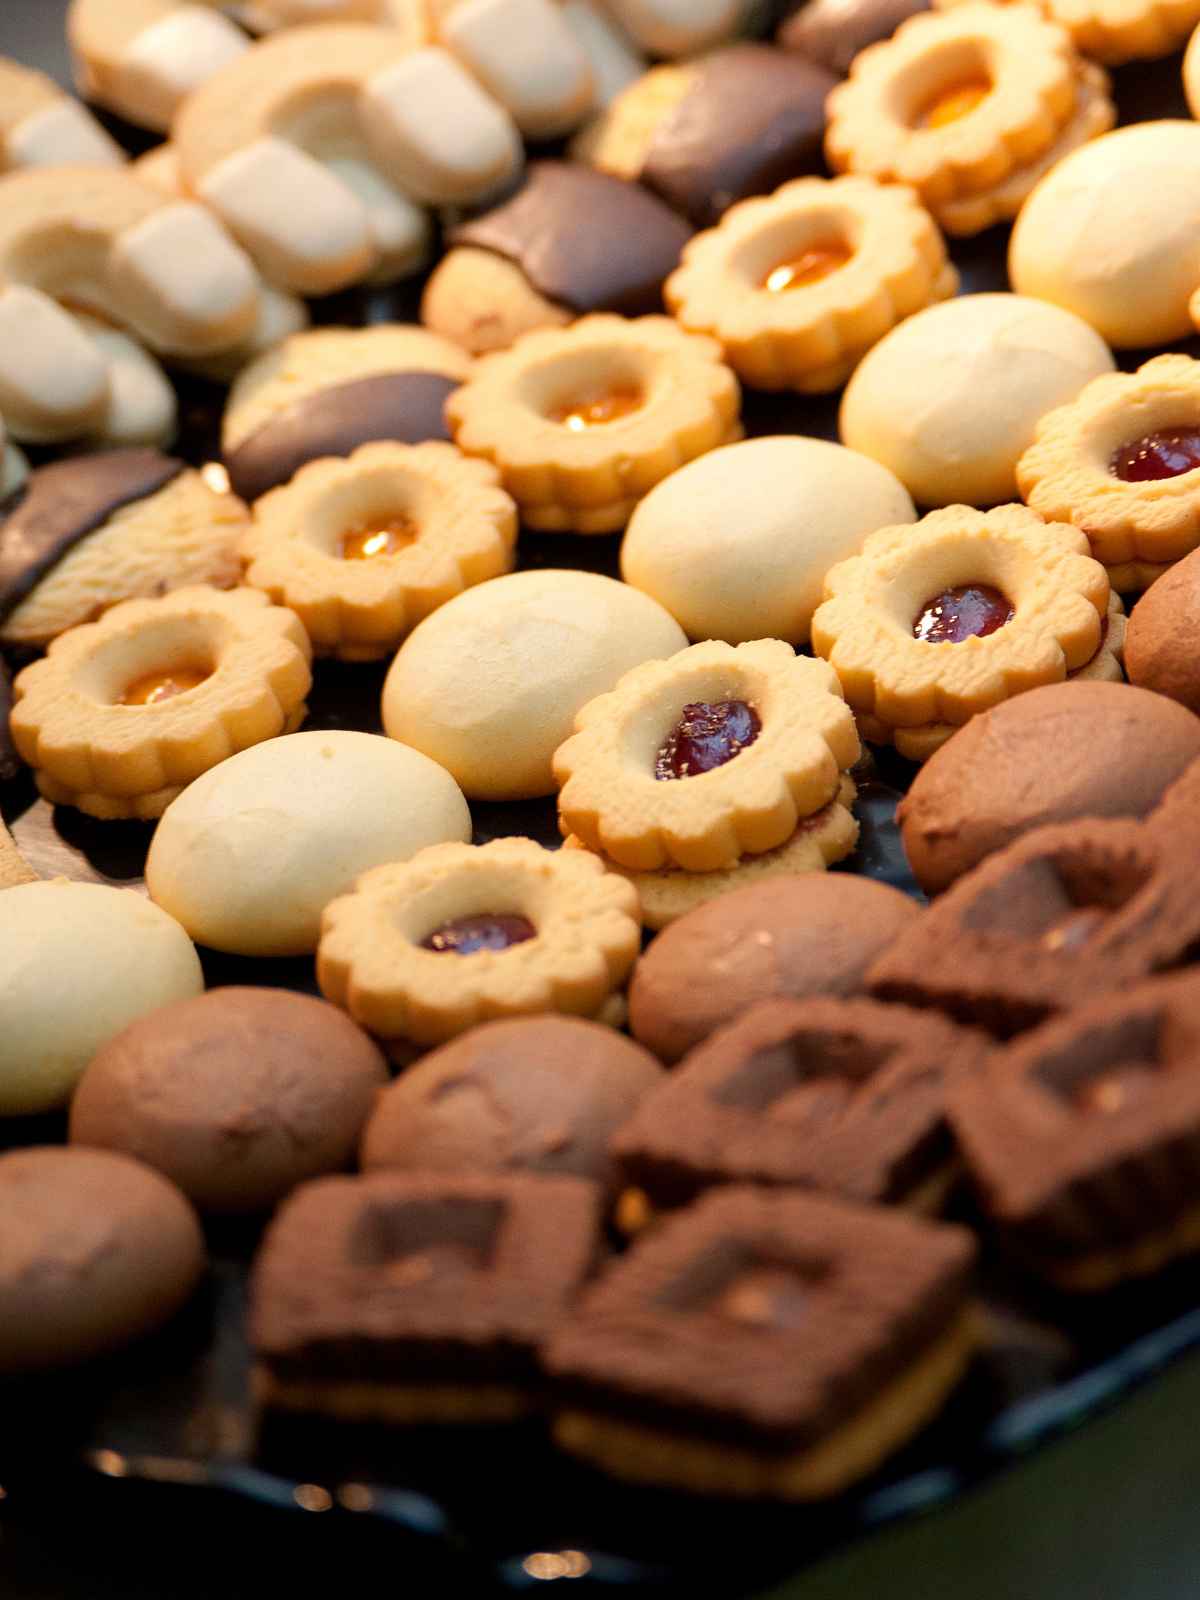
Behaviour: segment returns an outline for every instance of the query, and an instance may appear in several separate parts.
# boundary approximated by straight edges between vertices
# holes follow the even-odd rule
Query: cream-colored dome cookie
[[[450,771],[471,799],[506,800],[533,798],[554,792],[553,753],[570,734],[576,712],[589,700],[613,687],[623,674],[643,661],[671,656],[688,644],[683,630],[660,604],[632,587],[590,572],[549,569],[516,573],[467,590],[419,624],[400,649],[384,683],[383,722],[389,735],[425,753]]]
[[[1180,353],[1155,358],[1132,373],[1111,373],[1088,384],[1072,402],[1048,414],[1038,425],[1036,440],[1018,462],[1018,480],[1024,500],[1046,520],[1071,522],[1086,531],[1094,556],[1108,568],[1113,585],[1125,592],[1142,587],[1200,543],[1200,363]]]
[[[296,616],[255,591],[188,587],[158,599],[129,600],[109,610],[99,622],[74,628],[54,639],[45,657],[24,669],[15,680],[10,729],[20,757],[33,767],[40,792],[54,804],[68,804],[103,819],[158,817],[189,782],[236,752],[300,725],[311,680],[309,640]]]
[[[744,382],[759,388],[820,392],[841,386],[864,352],[902,318],[958,291],[958,278],[937,228],[911,191],[899,186],[885,187],[869,178],[841,177],[831,181],[813,177],[787,183],[768,198],[747,200],[727,211],[716,228],[699,234],[684,247],[681,264],[664,285],[664,298],[683,328],[717,338],[728,362]]]
[[[663,605],[694,640],[719,639],[734,645],[766,636],[804,645],[828,568],[855,551],[874,529],[917,519],[907,490],[887,468],[862,454],[820,439],[784,435],[746,440],[706,454],[663,481],[637,506],[621,546],[622,578]]]
[[[414,625],[464,589],[507,572],[513,564],[517,529],[516,506],[498,486],[499,474],[489,463],[464,457],[453,445],[433,442],[412,446],[379,443],[363,446],[345,461],[319,460],[302,468],[290,485],[271,491],[255,504],[254,525],[241,544],[247,583],[298,614],[317,652],[351,660],[374,659],[392,653]]]
[[[1133,348],[1166,344],[1194,331],[1189,305],[1200,283],[1200,124],[1181,120],[1162,120],[1120,128],[1072,153],[1044,178],[1022,206],[1009,245],[1009,277],[1016,292],[1049,301],[1086,320],[1111,346]]]
[[[1165,56],[1177,49],[1200,20],[1200,0],[1037,0],[1047,17],[1067,29],[1080,53],[1108,65],[1117,65],[1136,59],[1150,59]],[[936,9],[949,10],[965,0],[932,0]]]
[[[636,891],[587,852],[548,851],[526,838],[503,838],[483,846],[445,844],[422,851],[409,862],[379,867],[361,876],[354,891],[328,905],[323,917],[316,967],[322,992],[380,1038],[433,1046],[482,1021],[552,1011],[595,1018],[628,975],[640,947]]]
[[[852,718],[833,672],[778,640],[760,640],[735,647],[716,641],[696,645],[664,662],[648,662],[625,675],[612,691],[586,704],[575,717],[576,732],[554,754],[560,826],[593,850],[635,871],[654,871],[669,864],[705,873],[733,866],[740,856],[775,849],[793,834],[800,819],[822,809],[837,792],[840,771],[857,760],[859,748]]]
[[[1016,463],[1033,438],[1036,424],[1045,413],[1072,399],[1088,381],[1114,369],[1111,351],[1086,323],[1059,308],[1021,296],[999,293],[963,296],[928,309],[903,322],[867,354],[845,390],[839,420],[842,442],[884,464],[899,478],[919,505],[1002,503],[1016,498]]]
[[[813,619],[813,648],[834,667],[850,705],[887,729],[918,728],[934,723],[961,725],[978,712],[1039,684],[1058,682],[1096,656],[1111,592],[1105,570],[1089,556],[1086,535],[1066,524],[1046,524],[1021,505],[983,513],[961,505],[931,513],[915,526],[880,530],[867,539],[860,554],[835,566],[826,578],[826,598]]]
[[[668,318],[651,316],[629,320],[599,313],[582,319],[569,328],[539,330],[521,337],[510,350],[479,358],[466,382],[446,400],[446,414],[457,444],[465,453],[490,459],[500,470],[504,486],[520,506],[522,521],[531,528],[591,534],[623,529],[639,499],[671,472],[710,449],[741,437],[739,387],[714,341],[684,332]]]

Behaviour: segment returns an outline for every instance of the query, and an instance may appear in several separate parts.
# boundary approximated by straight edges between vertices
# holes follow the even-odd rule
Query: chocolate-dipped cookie
[[[539,327],[565,325],[575,317],[600,310],[635,316],[662,311],[662,282],[675,267],[692,230],[675,212],[643,187],[575,163],[542,161],[531,164],[525,183],[513,198],[450,232],[448,252],[430,278],[422,302],[421,319],[429,327],[475,354],[508,347],[520,334]]]
[[[624,91],[597,121],[585,128],[571,147],[576,157],[613,175],[642,182],[699,227],[711,227],[731,204],[748,196],[770,192],[786,179],[823,171],[821,148],[825,122],[825,98],[837,81],[833,74],[797,55],[765,45],[739,43],[687,63],[656,67]]]
[[[10,732],[9,719],[12,706],[12,686],[11,675],[5,661],[0,656],[0,784],[16,776],[22,765]]]
[[[966,723],[922,768],[897,810],[907,857],[920,884],[930,894],[938,894],[981,861],[1037,826],[1089,817],[1145,817],[1200,751],[1200,720],[1156,694],[1121,684],[1081,681],[1040,687],[999,705]]]
[[[860,990],[866,969],[920,912],[916,902],[887,885],[861,876],[812,874],[767,880],[699,906],[659,935],[637,962],[629,990],[630,1027],[636,1038],[669,1065],[758,1001],[819,995],[852,995]]]
[[[844,78],[857,54],[871,44],[890,37],[901,23],[918,12],[929,9],[929,0],[806,0],[781,25],[776,35],[776,44],[800,54],[834,74]]]
[[[0,643],[43,646],[72,626],[88,621],[122,600],[157,595],[195,582],[231,586],[241,571],[236,549],[249,524],[245,508],[235,497],[212,490],[200,473],[153,449],[128,449],[72,458],[40,468],[0,504]]]
[[[608,1147],[610,1138],[664,1074],[652,1055],[606,1026],[576,1018],[545,1016],[488,1022],[435,1051],[402,1074],[380,1098],[363,1132],[361,1160],[364,1171],[380,1168],[480,1172],[520,1170],[590,1178],[612,1191],[617,1177]]]

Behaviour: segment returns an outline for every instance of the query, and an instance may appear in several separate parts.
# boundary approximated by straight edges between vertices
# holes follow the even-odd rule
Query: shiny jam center
[[[1013,619],[1015,612],[1007,597],[997,589],[984,585],[967,585],[947,589],[929,599],[914,620],[912,630],[915,638],[926,643],[960,643],[971,637],[985,637],[997,631]]]
[[[762,724],[753,707],[740,700],[713,703],[699,702],[686,705],[679,720],[657,753],[654,776],[661,781],[691,777],[716,769],[732,760],[757,739]]]
[[[1182,475],[1200,467],[1200,429],[1181,429],[1153,433],[1120,447],[1114,454],[1110,463],[1110,472],[1121,480],[1129,482],[1157,481]]]
[[[765,274],[759,286],[770,292],[777,293],[810,285],[827,277],[847,263],[853,252],[840,243],[830,242],[815,245],[779,263]]]
[[[640,390],[626,386],[611,389],[591,400],[570,400],[552,409],[548,415],[551,420],[575,432],[582,432],[592,427],[607,424],[635,412],[643,403],[643,396]]]
[[[421,941],[421,948],[435,952],[465,955],[487,950],[500,951],[534,938],[537,931],[531,921],[519,914],[483,913],[455,919],[441,926]]]
[[[148,674],[136,680],[126,688],[118,703],[128,705],[141,706],[161,704],[197,687],[211,675],[207,671],[189,668],[180,668],[167,672],[159,671]]]
[[[794,1328],[804,1320],[808,1310],[809,1294],[806,1286],[788,1269],[763,1265],[743,1272],[725,1289],[712,1308],[721,1315],[743,1324],[777,1330]]]
[[[919,128],[936,129],[950,125],[971,113],[991,92],[991,84],[984,78],[974,78],[961,82],[941,91],[925,105],[919,115],[917,124]]]
[[[1084,1080],[1077,1085],[1071,1097],[1076,1108],[1086,1113],[1117,1114],[1144,1101],[1149,1094],[1155,1074],[1153,1069],[1140,1064],[1132,1063]]]
[[[343,536],[341,544],[341,557],[348,560],[363,560],[392,555],[405,548],[417,538],[418,529],[413,519],[404,514],[384,522],[374,523],[350,530]]]

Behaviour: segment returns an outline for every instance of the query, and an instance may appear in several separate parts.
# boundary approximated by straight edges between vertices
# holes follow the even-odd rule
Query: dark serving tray
[[[859,1532],[937,1504],[1101,1408],[1200,1343],[1200,1297],[1194,1268],[1186,1263],[1148,1283],[1076,1303],[1060,1299],[989,1259],[984,1268],[985,1346],[942,1417],[868,1482],[829,1505],[807,1508],[727,1504],[615,1484],[555,1451],[538,1423],[491,1429],[390,1430],[259,1416],[252,1402],[243,1322],[246,1268],[258,1237],[254,1226],[223,1224],[208,1231],[213,1267],[205,1290],[164,1334],[116,1358],[64,1376],[0,1384],[0,1482],[15,1484],[80,1463],[108,1477],[217,1488],[303,1513],[338,1505],[403,1529],[427,1552],[464,1556],[490,1581],[519,1590],[551,1576],[579,1577],[582,1585],[717,1596],[749,1593],[804,1566]],[[26,777],[0,790],[0,810],[36,871],[139,887],[150,825],[100,823],[44,804]],[[862,772],[857,810],[864,827],[857,853],[839,869],[875,876],[917,895],[894,825],[895,802],[913,770],[883,751]],[[385,668],[319,663],[307,726],[380,730],[378,702]],[[5,0],[0,49],[64,75],[61,39],[62,4]],[[1117,74],[1121,122],[1186,114],[1176,60]],[[836,439],[836,400],[748,396],[744,413],[749,433],[795,432]],[[571,565],[616,575],[619,540],[521,535],[521,567]],[[312,959],[254,961],[201,951],[208,983],[263,983],[315,991]],[[472,807],[478,842],[515,832],[557,845],[553,801]],[[190,381],[181,385],[182,453],[199,465],[214,454],[222,391]],[[342,295],[315,308],[318,321],[359,323],[414,317],[418,293],[411,283],[394,291]],[[953,248],[966,291],[1004,289],[1006,230],[997,229]],[[0,1147],[63,1139],[63,1117],[0,1124]],[[1136,366],[1149,352],[1124,356],[1122,366]]]

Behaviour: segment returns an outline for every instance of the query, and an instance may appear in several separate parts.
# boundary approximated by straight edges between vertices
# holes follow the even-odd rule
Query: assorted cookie
[[[1130,619],[1127,640],[1127,666],[1130,682],[1188,708],[1192,712],[1200,712],[1200,674],[1191,645],[1193,627],[1200,611],[1200,559],[1194,551],[1158,577],[1137,604]]]
[[[840,77],[846,76],[858,54],[870,45],[890,37],[900,24],[916,13],[929,9],[929,0],[801,0],[780,25],[775,36],[777,44],[802,55]]]
[[[1089,58],[1114,66],[1138,59],[1153,59],[1170,54],[1181,46],[1200,19],[1200,9],[1195,0],[1179,0],[1179,4],[1161,0],[1125,0],[1119,5],[1104,5],[1101,0],[1037,0],[1046,15],[1070,33],[1078,49]],[[933,0],[938,9],[947,9],[963,0]]]
[[[64,92],[52,78],[5,56],[0,56],[0,172],[25,167],[76,165],[117,166],[125,164],[126,154],[82,104]]]

